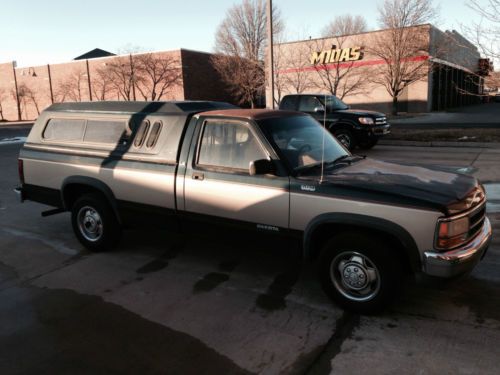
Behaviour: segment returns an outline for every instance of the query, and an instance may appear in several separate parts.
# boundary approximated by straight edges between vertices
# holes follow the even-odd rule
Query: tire
[[[76,200],[71,210],[71,219],[74,232],[77,238],[81,244],[91,251],[96,252],[102,252],[110,249],[119,241],[121,234],[121,228],[115,215],[108,202],[96,194],[86,194]]]
[[[369,139],[371,140],[364,141],[359,143],[358,146],[361,149],[367,150],[372,148],[378,143],[378,139]]]
[[[356,141],[350,130],[345,129],[338,129],[340,130],[335,130],[333,134],[342,145],[346,148],[351,151],[352,149],[353,151],[356,146]]]
[[[382,311],[398,295],[403,276],[402,265],[394,250],[384,247],[384,241],[357,233],[344,233],[331,238],[324,246],[320,257],[319,268],[320,278],[322,286],[327,295],[337,304],[347,310],[364,314],[373,314]]]

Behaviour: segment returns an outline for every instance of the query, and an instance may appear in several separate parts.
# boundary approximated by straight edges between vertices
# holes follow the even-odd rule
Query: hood
[[[383,113],[374,111],[359,109],[348,109],[344,110],[339,110],[334,112],[337,113],[341,113],[356,116],[366,116],[381,117],[385,117],[387,116]]]
[[[414,165],[392,163],[370,159],[364,159],[343,168],[337,168],[324,175],[324,183],[318,186],[318,190],[326,194],[343,195],[376,201],[437,209],[447,214],[447,207],[451,204],[464,199],[478,184],[477,180],[471,176],[444,171],[434,168],[430,168]]]

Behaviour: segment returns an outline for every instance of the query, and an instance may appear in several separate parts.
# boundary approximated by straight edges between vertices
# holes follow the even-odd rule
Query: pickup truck
[[[44,111],[36,121],[19,155],[19,172],[21,184],[16,190],[20,200],[36,201],[54,207],[43,216],[69,211],[75,235],[84,246],[95,251],[108,250],[118,243],[122,229],[134,222],[161,224],[170,229],[181,228],[189,234],[205,229],[223,236],[233,233],[250,234],[255,238],[274,238],[284,244],[291,240],[300,245],[304,259],[317,261],[319,278],[325,291],[342,307],[361,312],[376,312],[384,308],[397,293],[403,277],[420,273],[447,278],[470,271],[487,250],[491,237],[491,226],[485,212],[486,200],[483,186],[474,177],[417,166],[383,162],[351,154],[311,116],[299,112],[237,109],[227,104],[214,102],[100,102],[54,104]]]
[[[361,149],[369,149],[375,146],[380,138],[386,135],[390,134],[390,125],[387,121],[386,115],[383,113],[361,109],[352,109],[340,99],[333,95],[315,94],[292,94],[284,96],[280,103],[279,108],[283,110],[297,110],[309,114],[322,124],[348,149],[352,151],[357,147]]]

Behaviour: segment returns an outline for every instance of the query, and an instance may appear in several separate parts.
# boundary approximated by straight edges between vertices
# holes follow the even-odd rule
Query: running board
[[[54,209],[41,212],[41,216],[44,217],[45,217],[61,213],[65,212],[65,210],[61,208],[58,208]]]

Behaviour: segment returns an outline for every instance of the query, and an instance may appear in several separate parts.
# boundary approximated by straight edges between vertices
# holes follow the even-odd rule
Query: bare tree
[[[82,71],[75,70],[62,81],[59,84],[55,92],[55,100],[58,102],[70,101],[79,102],[83,100],[84,95],[84,91],[87,85],[86,73]]]
[[[322,33],[323,37],[341,36],[348,35],[356,34],[368,31],[367,23],[364,17],[359,15],[354,16],[349,14],[337,16],[327,25],[323,28]]]
[[[325,91],[342,99],[350,95],[362,94],[366,91],[368,82],[366,78],[367,74],[365,67],[359,65],[357,61],[362,59],[364,54],[364,47],[357,44],[356,38],[348,37],[339,35],[335,37],[326,39],[319,39],[310,43],[311,62],[318,78],[316,86],[321,90]],[[346,42],[350,42],[348,46]]]
[[[486,56],[492,59],[500,59],[500,0],[488,0],[484,1],[472,0],[466,5],[481,17],[481,22],[473,22],[472,25],[465,27],[466,35],[478,45],[482,53]]]
[[[25,83],[22,83],[18,85],[17,97],[19,98],[19,102],[21,113],[21,120],[24,113],[24,118],[28,120],[28,105],[33,104],[38,116],[40,113],[38,99],[34,91]],[[16,99],[16,94],[15,90],[11,90],[11,94],[15,101]]]
[[[239,103],[248,103],[254,108],[257,96],[265,89],[265,73],[263,61],[267,42],[266,31],[266,9],[264,0],[243,0],[241,4],[235,5],[228,10],[224,19],[217,29],[215,48],[217,53],[212,60],[215,67],[223,80],[235,95],[239,97]],[[283,28],[277,8],[273,8],[273,30],[275,34],[279,34]]]
[[[118,96],[127,101],[135,100],[134,95],[136,84],[137,86],[138,77],[136,73],[136,65],[134,57],[131,54],[127,56],[120,56],[112,59],[108,64],[106,69],[113,88],[118,94]]]
[[[158,101],[174,87],[180,84],[182,80],[182,73],[179,60],[171,56],[165,55],[158,55],[150,53],[146,53],[136,57],[137,63],[136,73],[139,78],[137,82],[137,89],[145,100]]]
[[[427,77],[431,68],[431,61],[427,58],[430,36],[429,27],[414,27],[430,21],[436,17],[438,9],[433,6],[432,0],[385,0],[383,4],[379,9],[379,20],[381,27],[389,29],[375,35],[375,39],[370,52],[385,62],[375,67],[372,76],[372,81],[383,86],[392,98],[392,114],[397,114],[398,108],[398,97],[405,88],[414,83]]]
[[[4,89],[0,89],[0,121],[5,121],[4,115],[3,112],[3,103],[4,101],[7,97],[7,95]]]
[[[113,84],[107,65],[103,67],[97,68],[92,76],[91,83],[92,93],[94,98],[99,101],[103,101],[106,100],[107,95],[113,91],[112,83]]]

